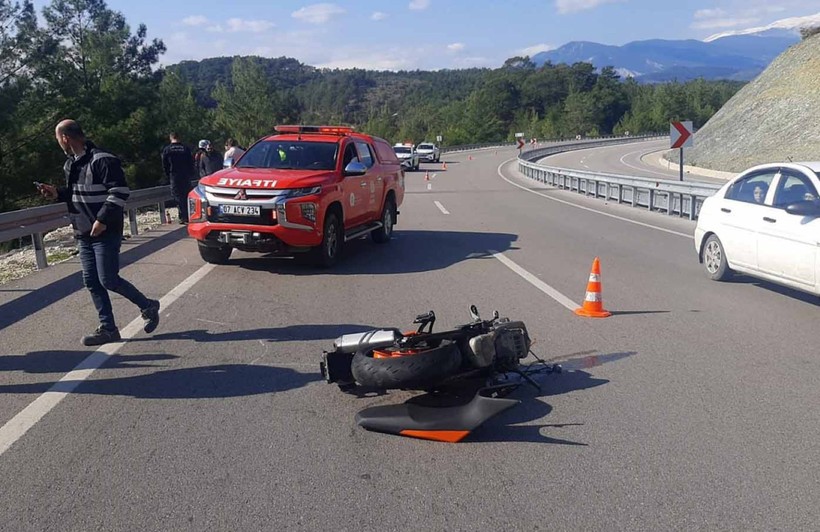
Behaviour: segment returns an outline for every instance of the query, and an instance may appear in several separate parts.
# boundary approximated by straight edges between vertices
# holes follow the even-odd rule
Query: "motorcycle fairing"
[[[454,443],[460,441],[485,422],[496,415],[520,403],[518,400],[502,398],[516,387],[508,384],[480,388],[473,398],[468,403],[455,406],[430,406],[407,402],[402,404],[371,407],[360,411],[356,416],[356,423],[367,430],[430,440]]]

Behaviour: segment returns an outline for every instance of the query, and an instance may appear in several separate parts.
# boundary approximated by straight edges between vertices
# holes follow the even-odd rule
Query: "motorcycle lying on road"
[[[356,415],[357,424],[368,430],[438,441],[458,442],[488,419],[521,402],[506,397],[525,382],[541,389],[532,378],[532,374],[560,372],[560,365],[546,363],[531,352],[532,342],[524,322],[500,317],[496,310],[490,320],[482,320],[474,304],[470,309],[472,321],[451,330],[433,332],[436,315],[432,310],[415,318],[418,330],[405,333],[396,328],[383,328],[360,333],[342,335],[334,341],[333,350],[324,352],[320,364],[321,375],[329,383],[336,383],[342,390],[349,391],[360,388],[378,391],[395,390],[422,390],[428,392],[424,402],[411,400],[402,404],[371,407],[361,411]],[[525,365],[520,362],[531,354],[537,363]]]

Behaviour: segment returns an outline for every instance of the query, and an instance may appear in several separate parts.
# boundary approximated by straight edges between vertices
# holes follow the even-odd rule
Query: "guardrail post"
[[[696,197],[696,196],[691,194],[690,198],[690,202],[689,219],[694,221],[695,217]]]
[[[42,233],[36,233],[32,235],[33,244],[35,251],[35,256],[38,270],[44,269],[48,266],[46,253],[44,244],[43,235]]]
[[[136,209],[129,209],[128,214],[130,225],[131,236],[135,236],[138,235],[138,231],[137,216]]]
[[[633,186],[631,186],[631,196],[632,194],[631,201],[631,206],[636,208],[637,204],[637,187]]]
[[[673,212],[674,194],[670,191],[667,195],[668,204],[667,207],[667,214],[672,216]]]
[[[655,199],[655,192],[653,189],[649,189],[648,210],[652,211],[654,201]]]
[[[160,220],[160,224],[164,224],[167,222],[165,204],[164,202],[160,202],[158,205],[159,209]]]

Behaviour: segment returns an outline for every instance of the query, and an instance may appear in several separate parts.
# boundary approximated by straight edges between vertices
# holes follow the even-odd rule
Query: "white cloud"
[[[195,15],[193,16],[188,16],[182,20],[183,25],[190,26],[200,26],[208,23],[207,17],[200,15]]]
[[[465,44],[458,42],[447,45],[447,49],[451,52],[453,53],[457,53],[463,51],[465,48]]]
[[[383,20],[389,16],[386,13],[378,11],[375,12],[371,14],[371,20],[378,21]]]
[[[603,4],[625,1],[627,0],[555,0],[555,6],[560,14],[566,14],[591,9],[595,8]]]
[[[726,16],[726,12],[720,8],[714,9],[703,9],[697,10],[694,14],[694,19],[714,18]]]
[[[226,24],[227,24],[228,31],[235,32],[243,31],[256,33],[263,32],[275,26],[273,22],[262,20],[246,20],[238,18],[232,18],[227,20]]]
[[[408,6],[410,10],[424,10],[428,8],[431,4],[431,0],[411,0]]]
[[[518,51],[518,55],[533,57],[535,55],[541,52],[545,52],[547,51],[554,50],[556,47],[552,45],[541,43],[543,44],[539,44],[524,48]]]
[[[342,8],[334,4],[326,3],[320,3],[306,6],[292,13],[291,17],[313,24],[322,24],[328,22],[332,17],[344,14],[346,11]]]

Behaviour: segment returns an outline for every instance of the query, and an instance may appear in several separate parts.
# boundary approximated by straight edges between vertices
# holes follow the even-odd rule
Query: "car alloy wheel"
[[[704,253],[704,260],[707,271],[711,274],[716,274],[720,268],[723,257],[720,244],[716,240],[712,240],[707,243]]]

